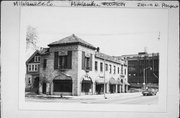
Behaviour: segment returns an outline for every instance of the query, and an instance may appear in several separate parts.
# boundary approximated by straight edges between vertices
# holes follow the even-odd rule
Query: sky
[[[74,34],[80,38],[90,43],[96,47],[100,47],[100,51],[109,55],[116,56],[124,55],[129,54],[136,54],[145,50],[150,53],[154,52],[155,53],[160,51],[160,45],[161,41],[167,39],[167,28],[168,30],[167,12],[162,9],[144,9],[110,8],[81,8],[59,7],[43,7],[45,8],[39,7],[23,7],[21,13],[21,23],[22,27],[26,27],[30,26],[35,27],[38,33],[38,45],[42,47],[47,47],[47,44],[51,43],[51,42],[59,40],[70,35]]]

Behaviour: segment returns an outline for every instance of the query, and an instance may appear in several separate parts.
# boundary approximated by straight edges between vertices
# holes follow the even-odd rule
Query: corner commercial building
[[[76,96],[87,94],[94,95],[92,94],[97,94],[108,93],[116,93],[127,92],[128,88],[128,76],[127,61],[123,59],[118,59],[108,55],[99,52],[99,48],[97,48],[81,39],[73,34],[73,35],[69,36],[58,41],[56,41],[48,45],[49,46],[48,50],[47,47],[41,54],[41,58],[39,70],[39,84],[38,89],[39,94],[71,95]]]

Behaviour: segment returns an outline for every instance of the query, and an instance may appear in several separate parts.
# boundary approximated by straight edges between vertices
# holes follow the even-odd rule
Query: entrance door
[[[33,84],[33,87],[36,93],[38,93],[39,85],[39,77],[36,77]]]
[[[96,84],[96,90],[97,94],[101,94],[104,93],[104,84]],[[105,88],[105,90],[106,90],[106,89]]]
[[[46,83],[44,81],[43,85],[43,89],[42,93],[45,94],[46,94]]]
[[[120,85],[118,85],[117,88],[118,91],[116,92],[120,93]]]

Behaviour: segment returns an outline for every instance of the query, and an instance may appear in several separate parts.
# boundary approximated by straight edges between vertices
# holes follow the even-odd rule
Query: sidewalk
[[[26,97],[39,98],[44,98],[59,99],[75,99],[73,100],[77,99],[81,99],[79,100],[86,99],[104,99],[104,94],[98,95],[88,95],[74,96],[62,96],[62,97],[59,95],[48,95],[44,94],[40,95],[27,93],[26,96]],[[142,95],[141,94],[141,92],[137,92],[135,93],[119,93],[109,94],[105,94],[105,96],[108,100],[109,99],[120,97],[136,96]]]
[[[105,94],[105,98],[106,96],[107,98],[108,99],[119,97],[122,97],[127,96],[125,97],[130,96],[137,96],[141,95],[141,92],[136,92],[138,93],[117,93],[109,94]],[[87,98],[92,99],[102,99],[103,98],[104,100],[104,94],[100,94],[102,95],[86,95],[76,96],[72,96],[72,99],[89,99]]]

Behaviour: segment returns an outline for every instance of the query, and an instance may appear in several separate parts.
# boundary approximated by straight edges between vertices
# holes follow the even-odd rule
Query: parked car
[[[147,96],[151,95],[152,96],[157,94],[157,90],[153,88],[148,88],[142,91],[143,96]]]

